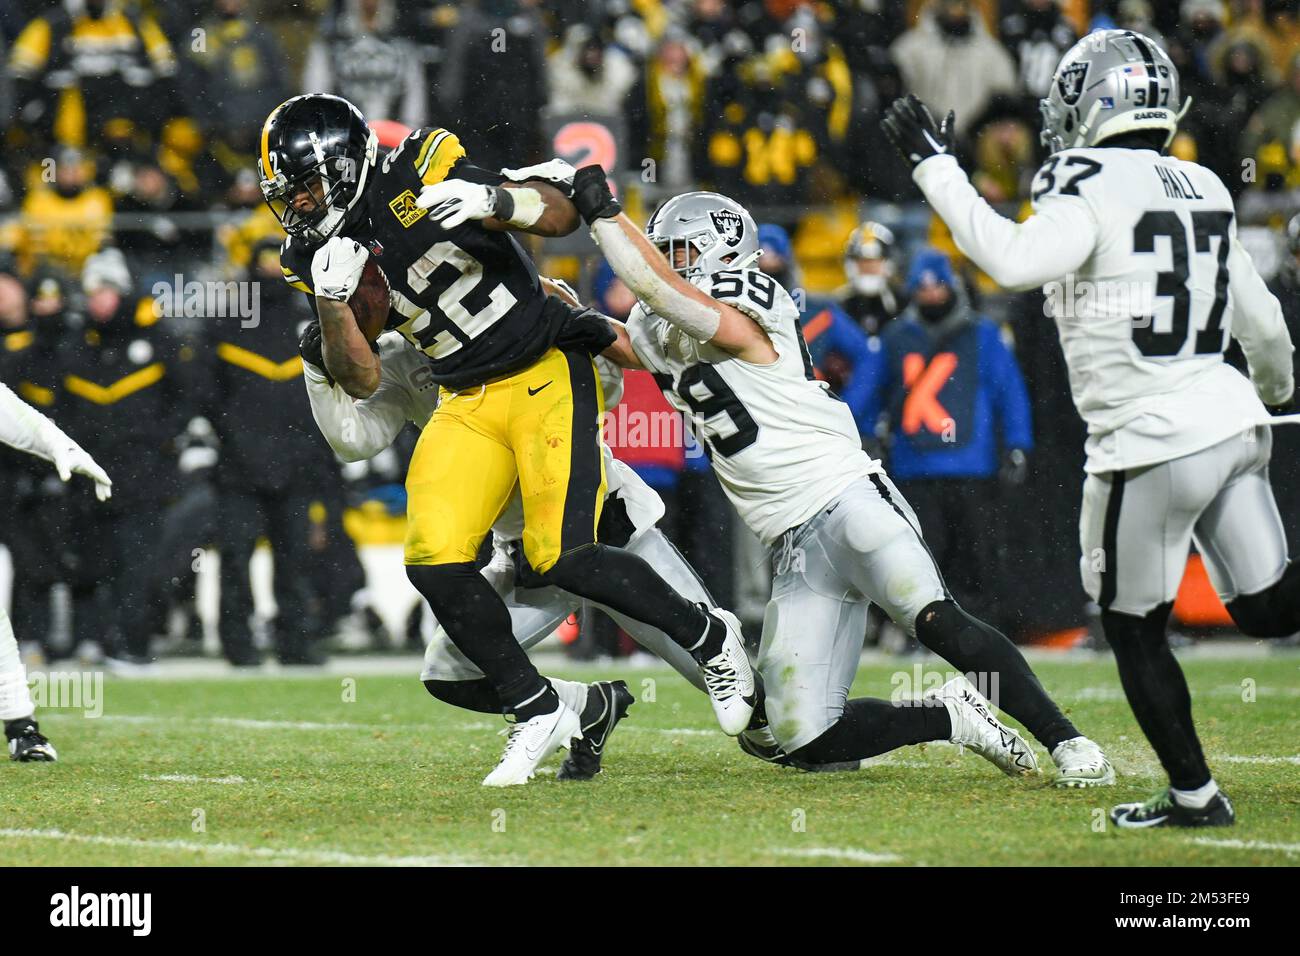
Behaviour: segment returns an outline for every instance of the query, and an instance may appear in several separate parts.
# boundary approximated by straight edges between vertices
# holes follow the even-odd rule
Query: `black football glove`
[[[310,365],[324,375],[327,382],[331,387],[335,384],[334,380],[327,370],[322,351],[322,335],[319,322],[309,322],[300,339],[297,349],[304,363]]]
[[[572,198],[574,205],[589,227],[598,218],[613,218],[622,212],[622,207],[612,194],[610,190],[605,170],[599,165],[589,165],[581,168],[574,174]]]
[[[615,343],[617,336],[608,319],[602,314],[591,309],[573,310],[560,329],[554,345],[562,351],[580,352],[594,356],[599,354]]]
[[[955,115],[951,109],[942,124],[936,124],[928,108],[914,95],[909,94],[904,98],[896,99],[886,112],[881,124],[884,133],[905,158],[914,166],[935,155],[954,153],[954,137],[953,130]]]

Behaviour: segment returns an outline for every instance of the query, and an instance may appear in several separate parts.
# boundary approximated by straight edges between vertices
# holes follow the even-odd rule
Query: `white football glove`
[[[501,174],[515,182],[522,182],[532,179],[547,181],[555,185],[567,195],[572,195],[575,169],[572,165],[560,158],[555,158],[543,163],[516,169],[506,168],[501,169]]]
[[[99,501],[107,500],[112,494],[112,481],[98,463],[80,446],[69,440],[58,443],[52,450],[52,460],[61,480],[65,482],[69,481],[74,473],[83,475],[91,479],[95,484],[96,495]]]
[[[312,265],[312,278],[316,296],[347,302],[356,291],[369,256],[369,250],[355,240],[337,236],[328,240],[314,255]]]
[[[451,230],[470,220],[481,220],[492,217],[496,210],[496,194],[493,187],[457,179],[451,179],[423,188],[416,201],[418,208],[431,209],[430,218],[441,223],[444,229]]]

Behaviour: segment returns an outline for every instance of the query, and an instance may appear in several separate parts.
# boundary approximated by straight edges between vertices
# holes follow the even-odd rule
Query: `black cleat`
[[[49,740],[40,733],[37,722],[30,718],[5,722],[5,733],[8,740],[8,747],[11,760],[21,762],[56,762],[57,752]]]
[[[1171,790],[1165,790],[1143,803],[1119,804],[1111,810],[1110,817],[1113,823],[1122,829],[1141,829],[1157,827],[1174,827],[1193,828],[1230,826],[1235,823],[1235,812],[1226,794],[1220,790],[1205,807],[1200,809],[1184,807],[1176,802]]]
[[[587,705],[581,716],[583,736],[573,742],[568,754],[557,774],[558,780],[590,780],[601,772],[601,762],[605,746],[616,725],[624,718],[635,700],[624,680],[595,682],[590,686]]]

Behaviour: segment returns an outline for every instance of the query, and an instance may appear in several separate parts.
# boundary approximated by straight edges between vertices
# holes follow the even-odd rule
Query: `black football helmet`
[[[339,233],[357,208],[377,159],[378,139],[358,109],[344,98],[325,94],[306,94],[294,97],[275,108],[265,121],[260,138],[259,177],[264,198],[288,234],[317,245]],[[305,191],[312,201],[304,208],[295,208],[294,197]]]

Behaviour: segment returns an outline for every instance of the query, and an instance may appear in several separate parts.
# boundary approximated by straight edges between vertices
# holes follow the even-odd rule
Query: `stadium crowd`
[[[1028,214],[1030,181],[1042,160],[1036,106],[1062,53],[1093,28],[1137,29],[1165,44],[1194,103],[1171,150],[1215,170],[1236,196],[1241,235],[1300,332],[1300,0],[476,0],[60,0],[12,0],[0,8],[0,119],[0,380],[55,419],[106,467],[117,483],[109,508],[18,454],[0,453],[16,632],[51,658],[94,650],[118,660],[146,659],[159,632],[194,633],[194,580],[210,548],[221,552],[219,637],[232,663],[255,664],[267,645],[287,664],[321,661],[323,641],[346,617],[381,640],[355,544],[381,538],[403,512],[402,470],[413,436],[370,463],[341,467],[315,430],[302,388],[298,333],[312,314],[278,269],[279,225],[262,203],[256,168],[260,123],[274,106],[300,91],[334,92],[353,101],[388,139],[425,124],[453,129],[483,167],[520,166],[558,154],[612,168],[634,212],[689,188],[715,188],[747,205],[761,224],[762,268],[796,293],[817,372],[851,405],[866,445],[881,456],[917,511],[953,593],[975,613],[1023,639],[1087,625],[1086,599],[1078,583],[1076,530],[1083,436],[1041,293],[1005,294],[964,260],[878,132],[882,109],[908,90],[939,112],[955,109],[961,155],[982,195],[1014,218]],[[758,621],[767,590],[763,554],[734,523],[697,445],[637,440],[630,419],[668,412],[649,376],[630,373],[611,443],[669,502],[665,526],[723,603]],[[611,316],[626,317],[634,300],[587,244],[536,245],[542,271],[568,279]],[[1273,482],[1292,535],[1300,538],[1300,446],[1279,429]],[[247,564],[261,538],[275,553],[276,621],[256,621]],[[608,622],[586,621],[581,648],[626,649]],[[1190,600],[1186,624],[1216,622]]]

